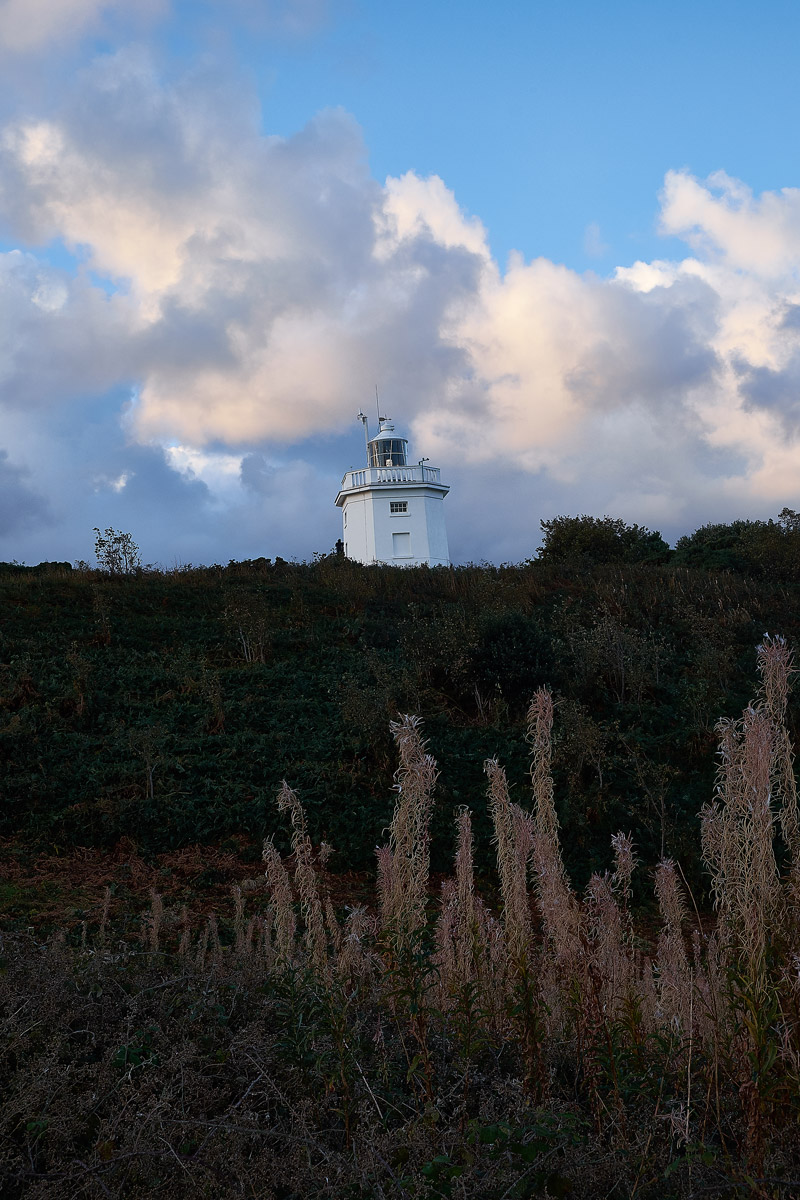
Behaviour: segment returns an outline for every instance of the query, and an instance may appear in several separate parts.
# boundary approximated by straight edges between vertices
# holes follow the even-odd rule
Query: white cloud
[[[684,171],[669,171],[666,177],[662,198],[661,225],[663,232],[681,237],[705,256],[765,279],[785,279],[795,273],[800,265],[800,188],[787,188],[755,197],[749,187],[719,170],[703,182]]]
[[[375,217],[378,239],[375,251],[378,258],[389,260],[402,244],[419,239],[429,239],[446,248],[463,248],[484,258],[488,257],[486,230],[477,218],[465,218],[454,195],[437,175],[423,179],[411,170],[399,178],[388,177],[385,184],[383,202]]]
[[[103,475],[98,475],[95,479],[95,490],[108,489],[116,493],[120,493],[126,486],[132,477],[133,472],[123,471],[117,476],[113,478]]]
[[[188,479],[193,480],[202,480],[216,500],[230,501],[237,498],[239,493],[242,461],[242,455],[236,455],[223,452],[204,451],[192,446],[173,445],[165,448],[166,459],[172,468]]]

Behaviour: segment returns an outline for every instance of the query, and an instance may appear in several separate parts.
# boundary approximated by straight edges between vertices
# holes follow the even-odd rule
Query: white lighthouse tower
[[[397,434],[390,418],[380,417],[378,433],[370,439],[365,414],[358,413],[364,426],[367,449],[367,466],[346,471],[335,504],[342,509],[344,551],[346,556],[365,564],[377,563],[401,566],[446,566],[450,564],[443,504],[449,486],[441,483],[439,469],[427,466],[425,460],[409,465],[407,455],[407,439]]]

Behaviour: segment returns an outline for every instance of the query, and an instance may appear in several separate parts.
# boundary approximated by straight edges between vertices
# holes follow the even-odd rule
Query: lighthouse
[[[414,465],[408,462],[408,440],[397,433],[390,418],[378,416],[378,433],[370,439],[366,417],[359,413],[365,432],[367,465],[346,471],[335,504],[342,509],[344,551],[346,556],[364,564],[384,564],[400,566],[446,566],[450,564],[443,504],[450,487],[440,482],[440,469],[428,466],[424,458]]]

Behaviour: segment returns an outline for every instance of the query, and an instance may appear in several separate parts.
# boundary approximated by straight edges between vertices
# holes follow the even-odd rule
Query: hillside
[[[394,758],[388,726],[400,711],[419,714],[441,772],[433,825],[433,866],[442,870],[450,858],[453,807],[466,802],[474,810],[478,845],[490,842],[483,760],[495,754],[506,767],[515,798],[525,803],[529,787],[524,717],[533,689],[547,683],[556,697],[554,776],[568,870],[579,885],[608,861],[609,836],[621,828],[631,833],[645,864],[673,854],[697,882],[697,812],[713,791],[717,718],[739,713],[752,692],[754,648],[766,629],[798,640],[798,586],[757,575],[644,564],[605,566],[537,562],[516,566],[397,571],[325,557],[309,565],[263,560],[218,567],[114,577],[99,571],[5,569],[0,575],[0,767],[3,797],[0,836],[29,850],[63,851],[77,845],[109,847],[128,837],[147,854],[247,835],[257,858],[262,837],[273,832],[284,849],[286,835],[273,800],[284,777],[304,800],[312,841],[328,840],[335,848],[334,870],[369,868],[391,810]]]

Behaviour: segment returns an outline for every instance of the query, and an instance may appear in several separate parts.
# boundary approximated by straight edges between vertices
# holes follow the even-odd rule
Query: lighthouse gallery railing
[[[343,490],[381,484],[410,483],[440,483],[440,469],[421,465],[410,465],[398,467],[368,467],[346,471],[341,484]]]

